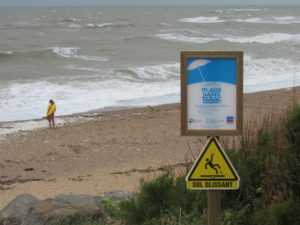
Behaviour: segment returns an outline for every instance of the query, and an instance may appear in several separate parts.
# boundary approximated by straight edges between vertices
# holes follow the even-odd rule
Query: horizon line
[[[284,4],[280,3],[270,4],[250,4],[252,3],[246,4],[196,4],[183,4],[179,3],[181,4],[99,4],[79,5],[47,5],[43,6],[39,5],[29,5],[9,6],[1,6],[0,4],[0,8],[67,8],[79,8],[100,7],[126,7],[131,6],[129,7],[138,6],[158,6],[156,7],[165,6],[205,6],[214,7],[218,6],[222,7],[226,6],[247,7],[253,7],[274,6],[300,6],[300,2],[299,4],[290,3],[292,4]]]

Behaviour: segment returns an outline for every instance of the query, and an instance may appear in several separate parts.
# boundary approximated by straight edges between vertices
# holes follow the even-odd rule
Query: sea
[[[107,6],[90,8],[0,8],[0,122],[38,119],[45,116],[49,99],[53,99],[57,105],[57,115],[66,115],[100,109],[144,106],[180,102],[180,52],[213,50],[228,51],[244,51],[244,93],[290,87],[300,85],[300,6],[166,6]]]

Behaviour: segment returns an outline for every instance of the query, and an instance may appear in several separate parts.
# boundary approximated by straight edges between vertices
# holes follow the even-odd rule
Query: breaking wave
[[[249,37],[232,37],[224,38],[222,39],[230,42],[243,43],[253,43],[272,44],[277,42],[290,41],[300,41],[300,34],[295,34],[277,33],[266,33],[268,34],[263,34],[255,36]]]
[[[83,60],[92,61],[99,61],[101,62],[110,60],[108,58],[97,56],[90,56],[78,54],[79,47],[59,47],[55,46],[57,47],[53,47],[47,48],[34,50],[14,51],[0,51],[0,58],[16,58],[20,57],[25,58],[23,57],[30,58],[53,57],[53,53],[57,56],[67,58],[75,58]]]
[[[158,34],[155,36],[161,39],[172,41],[184,42],[191,43],[209,43],[207,42],[218,40],[217,38],[203,37],[190,37],[180,34],[168,33],[170,34]]]
[[[202,17],[186,18],[182,18],[178,20],[179,22],[196,23],[218,23],[223,22],[226,20],[221,20],[219,17],[215,16],[213,17]]]
[[[250,37],[227,37],[222,34],[223,35],[216,35],[213,37],[204,37],[188,36],[180,34],[172,33],[168,34],[157,34],[156,37],[166,40],[171,41],[173,41],[191,43],[197,43],[201,44],[219,40],[222,41],[228,41],[234,43],[240,43],[244,44],[248,43],[252,43],[271,44],[279,42],[290,41],[299,42],[300,40],[300,34],[296,34],[276,33],[268,33],[254,36]]]

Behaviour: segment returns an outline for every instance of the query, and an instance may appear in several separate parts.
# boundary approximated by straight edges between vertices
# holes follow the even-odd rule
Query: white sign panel
[[[188,129],[232,129],[236,129],[236,59],[188,59]]]

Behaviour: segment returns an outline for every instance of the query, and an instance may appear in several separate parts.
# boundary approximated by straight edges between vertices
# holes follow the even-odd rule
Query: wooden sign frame
[[[241,135],[243,128],[243,51],[182,51],[181,54],[181,135],[188,136],[212,136]],[[201,71],[201,67],[206,72],[205,77]],[[191,115],[195,115],[196,119],[194,119]],[[199,73],[199,76],[193,75]],[[205,97],[207,96],[215,96],[213,97]],[[196,69],[200,70],[197,72]]]

